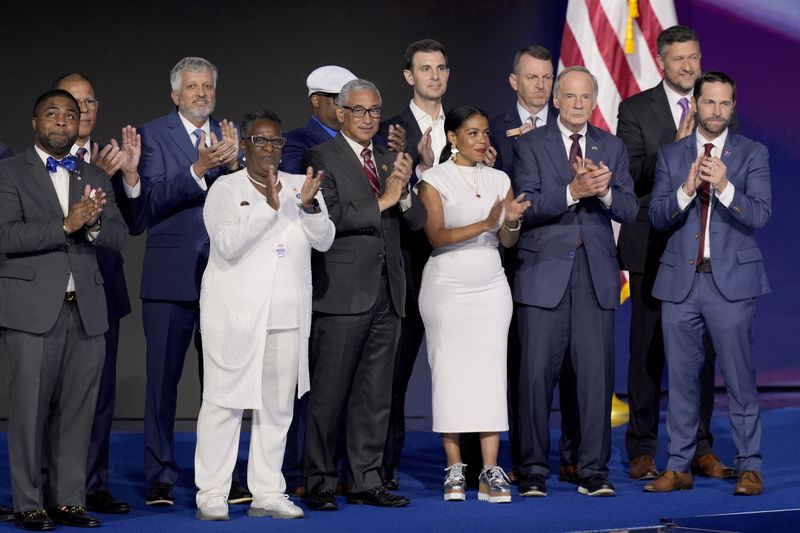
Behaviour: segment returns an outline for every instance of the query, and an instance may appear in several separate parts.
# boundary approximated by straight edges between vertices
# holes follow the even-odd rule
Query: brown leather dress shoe
[[[578,469],[577,465],[561,465],[559,468],[558,477],[559,481],[569,483],[575,484],[579,484]]]
[[[718,479],[738,477],[738,474],[734,468],[723,464],[715,454],[707,454],[693,460],[691,466],[692,473],[699,476],[714,478]]]
[[[744,470],[739,476],[736,487],[733,494],[751,496],[762,494],[764,489],[763,485],[763,481],[760,473],[752,470]]]
[[[644,485],[643,490],[646,492],[670,492],[678,490],[688,490],[693,488],[693,477],[691,473],[683,473],[672,470],[666,470],[651,482]]]
[[[634,480],[650,480],[655,479],[658,475],[653,456],[651,455],[641,455],[630,460],[629,471],[629,477]]]

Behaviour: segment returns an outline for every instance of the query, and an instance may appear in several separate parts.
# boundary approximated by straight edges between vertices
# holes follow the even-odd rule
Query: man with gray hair
[[[176,109],[140,127],[142,154],[139,170],[147,201],[148,228],[140,294],[147,351],[147,375],[144,434],[145,444],[145,475],[150,486],[146,497],[148,505],[173,505],[171,490],[178,477],[178,468],[174,453],[174,425],[178,385],[186,353],[199,322],[199,295],[201,278],[208,259],[209,242],[202,218],[202,212],[207,190],[218,176],[238,169],[238,138],[234,124],[211,117],[216,101],[217,68],[200,57],[186,57],[177,63],[170,73],[171,97]],[[195,335],[195,343],[200,353],[199,337]]]
[[[549,416],[553,393],[565,355],[571,359],[577,380],[580,439],[578,447],[578,492],[592,496],[614,496],[616,491],[607,478],[611,447],[610,412],[614,381],[614,319],[620,287],[612,222],[632,223],[639,207],[628,168],[628,153],[620,140],[588,123],[597,102],[597,80],[583,67],[569,67],[559,74],[554,85],[554,106],[560,111],[557,119],[520,137],[515,146],[515,181],[518,193],[524,193],[533,204],[523,215],[512,294],[517,307],[521,351],[520,374],[520,431],[521,435],[520,496],[545,496],[549,464],[550,435]]]
[[[381,100],[378,90],[370,81],[356,79],[345,84],[339,93],[336,112],[341,128],[335,137],[306,152],[302,166],[326,171],[323,193],[329,214],[336,227],[336,237],[328,253],[312,252],[313,314],[310,347],[311,390],[309,398],[305,461],[308,506],[315,510],[337,510],[334,492],[337,482],[334,454],[341,412],[347,407],[346,435],[351,484],[348,503],[400,508],[411,501],[407,498],[389,493],[383,486],[379,474],[389,415],[395,352],[405,305],[405,277],[400,245],[400,224],[405,223],[412,229],[422,228],[426,218],[425,208],[408,185],[412,170],[412,157],[402,152],[393,157],[381,146],[372,142],[380,124]]]

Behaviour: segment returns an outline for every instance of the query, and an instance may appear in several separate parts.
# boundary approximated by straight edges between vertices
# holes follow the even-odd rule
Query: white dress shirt
[[[194,132],[198,128],[187,119],[178,111],[178,115],[188,135],[193,146],[197,145],[198,138]],[[204,176],[197,176],[193,168],[193,163],[190,167],[190,173],[202,190],[207,190],[207,185]],[[207,118],[205,122],[200,128],[205,135],[205,146],[210,147],[211,138],[210,135],[210,123]]]
[[[713,207],[716,200],[727,208],[730,204],[733,198],[735,189],[734,185],[729,181],[722,192],[717,191],[712,184],[710,187],[713,194],[711,197],[706,222],[706,232],[704,242],[704,258],[711,259],[710,243],[711,237],[711,230],[710,226]],[[714,145],[711,151],[711,155],[720,159],[726,141],[729,129],[727,129],[713,141],[706,140],[697,129],[696,134],[697,154],[704,153],[704,145],[710,142]],[[697,195],[697,192],[690,196],[685,193],[682,186],[678,187],[677,196],[678,205],[681,210],[685,210]]]
[[[588,126],[584,125],[582,129],[577,132],[572,132],[558,119],[556,122],[562,137],[568,160],[569,158],[570,150],[573,142],[570,136],[577,133],[581,136],[578,142],[583,157],[586,157],[586,134],[588,130]],[[606,208],[610,208],[612,199],[611,189],[609,185],[607,194],[598,198]],[[573,198],[567,184],[566,191],[566,196],[567,206],[570,207],[578,203],[580,201]],[[600,163],[597,160],[596,164]]]
[[[533,115],[519,103],[519,100],[516,105],[517,111],[523,126],[531,117],[534,120],[533,125],[538,128],[547,124],[548,114],[548,105],[546,105],[537,113]]]
[[[84,146],[81,146],[75,143],[69,152],[77,157],[77,151],[81,148],[86,148],[86,152],[83,157],[83,160],[87,163],[91,164],[92,153],[93,147],[91,139],[89,138]],[[140,179],[134,187],[129,186],[123,179],[123,186],[127,197],[132,199],[140,197],[141,192],[141,181]]]
[[[357,142],[349,138],[346,134],[342,133],[343,138],[345,139],[358,158],[362,166],[364,165],[364,159],[362,155],[363,148],[369,148],[373,155],[372,159],[377,171],[377,163],[374,154],[374,147],[371,139],[368,147],[365,147]],[[404,212],[411,207],[412,199],[411,193],[407,195],[399,200],[398,204],[402,212]],[[380,181],[379,175],[378,180]]]
[[[680,125],[680,119],[683,109],[679,103],[681,98],[685,98],[690,101],[691,99],[691,93],[687,93],[686,95],[680,94],[673,90],[664,80],[662,84],[666,94],[673,119],[677,130]]]

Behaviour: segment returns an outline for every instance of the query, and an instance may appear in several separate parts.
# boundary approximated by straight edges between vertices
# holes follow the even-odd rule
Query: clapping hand
[[[300,193],[300,199],[304,208],[311,208],[314,204],[314,200],[315,196],[320,189],[323,180],[325,175],[324,171],[320,170],[314,174],[313,168],[309,166],[306,172],[306,178],[302,186]]]

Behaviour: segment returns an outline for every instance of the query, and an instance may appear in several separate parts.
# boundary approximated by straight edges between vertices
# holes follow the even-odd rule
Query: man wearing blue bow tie
[[[8,356],[9,372],[9,410],[8,441],[13,501],[17,525],[23,529],[50,530],[56,523],[81,527],[99,526],[99,521],[85,513],[86,458],[104,352],[104,333],[108,327],[103,281],[97,265],[96,248],[120,251],[128,233],[104,174],[100,170],[68,154],[78,134],[80,108],[74,97],[66,91],[54,90],[43,94],[36,102],[32,121],[36,145],[22,154],[0,162],[0,254],[5,254],[0,263],[0,329]],[[41,467],[43,446],[48,455],[49,487],[45,495],[42,490]]]

